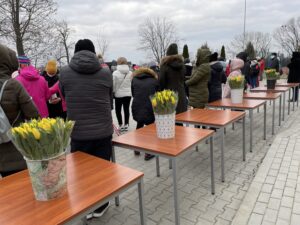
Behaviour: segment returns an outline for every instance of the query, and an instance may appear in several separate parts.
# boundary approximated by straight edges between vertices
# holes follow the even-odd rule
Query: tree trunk
[[[14,5],[14,0],[12,3],[12,9],[13,17],[12,15],[13,20],[13,24],[15,32],[16,38],[16,46],[18,54],[19,55],[25,55],[23,43],[23,41],[20,29],[20,23],[19,19],[20,13],[20,4],[19,0],[16,0]]]

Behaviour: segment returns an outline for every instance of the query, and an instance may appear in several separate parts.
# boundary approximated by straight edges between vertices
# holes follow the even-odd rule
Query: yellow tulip
[[[152,106],[155,107],[157,106],[157,102],[156,99],[152,99]]]
[[[171,100],[171,101],[174,106],[175,102],[175,99],[172,95]]]
[[[41,135],[38,129],[34,128],[32,128],[31,132],[37,141],[38,140],[39,140],[41,136]]]

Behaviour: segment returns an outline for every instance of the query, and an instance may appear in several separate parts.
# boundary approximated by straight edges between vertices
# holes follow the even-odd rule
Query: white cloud
[[[101,26],[105,30],[105,34],[110,41],[108,59],[114,59],[120,56],[124,56],[133,61],[138,62],[144,60],[146,55],[142,52],[137,50],[138,44],[138,27],[141,22],[148,17],[164,16],[173,21],[182,40],[181,46],[187,42],[190,52],[196,52],[196,49],[203,43],[207,41],[209,45],[214,49],[219,49],[222,44],[228,45],[234,36],[243,32],[244,0],[139,0],[111,0],[107,1],[101,0],[60,0],[58,13],[59,17],[65,19],[77,31],[74,39],[85,38],[89,38],[96,42],[95,36]],[[247,16],[246,31],[252,31],[273,32],[275,28],[285,23],[289,18],[299,16],[300,1],[296,0],[247,0]]]

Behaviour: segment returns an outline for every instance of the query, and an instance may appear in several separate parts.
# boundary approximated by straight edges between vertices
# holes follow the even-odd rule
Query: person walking
[[[127,60],[125,57],[120,57],[117,61],[117,66],[116,71],[113,72],[113,85],[115,101],[115,109],[117,120],[118,120],[119,128],[122,131],[128,131],[129,125],[129,120],[130,114],[129,110],[131,99],[132,94],[131,93],[131,87],[132,73],[129,68]],[[124,116],[124,125],[123,122],[122,115],[121,111],[123,106]]]
[[[249,59],[248,54],[245,52],[241,52],[236,55],[236,58],[238,58],[242,60],[243,60],[244,64],[243,68],[241,68],[241,74],[243,74],[245,78],[246,81],[244,85],[244,90],[247,90],[248,86],[249,84],[250,86],[250,67],[251,63]]]
[[[34,118],[38,118],[39,116],[38,112],[31,98],[28,94],[24,87],[17,81],[15,79],[11,79],[11,76],[14,71],[18,70],[18,61],[15,52],[5,46],[0,44],[0,90],[3,90],[2,96],[0,99],[0,104],[2,108],[12,127],[17,126],[21,123]],[[0,143],[0,173],[2,177],[4,177],[25,169],[26,169],[26,164],[24,159],[20,152],[15,147],[12,142]]]
[[[218,53],[216,52],[211,55],[210,56],[209,63],[210,61],[210,72],[211,70],[210,76],[210,80],[209,78],[208,83],[209,97],[208,102],[212,102],[218,100],[222,98],[222,83],[225,84],[227,79],[226,74],[225,76],[224,68],[221,62],[219,61],[218,60]]]
[[[40,76],[40,75],[37,69],[31,65],[29,66],[24,68],[20,70],[20,74],[15,79],[19,81],[23,86],[32,98],[36,106],[41,117],[42,118],[48,117],[49,115],[48,109],[47,106],[47,101],[51,98],[51,94],[48,88],[47,82],[45,81],[44,77]]]
[[[186,84],[189,88],[190,97],[189,98],[189,105],[195,108],[204,108],[206,103],[208,103],[209,95],[208,86],[208,82],[210,78],[210,69],[209,58],[211,54],[210,50],[206,49],[202,49],[200,48],[197,52],[196,67],[194,68],[190,79],[186,81]]]
[[[182,55],[178,55],[178,48],[177,44],[173,43],[168,47],[167,52],[167,56],[163,58],[162,57],[160,68],[160,75],[159,79],[160,87],[161,90],[168,89],[177,92],[178,96],[178,104],[176,108],[176,114],[184,112],[187,110],[187,99],[185,91],[184,83],[185,77],[185,68]]]
[[[277,55],[277,53],[272,53],[270,57],[269,65],[268,68],[271,69],[275,69],[277,73],[278,72],[279,72],[280,65]]]
[[[157,75],[154,71],[149,68],[141,67],[133,72],[133,77],[131,86],[133,99],[132,106],[132,112],[133,118],[137,123],[136,129],[141,128],[154,122],[155,120],[154,114],[152,106],[150,99],[150,96],[155,94],[155,92],[159,90],[159,84]],[[147,161],[153,158],[155,156],[150,154],[146,153],[144,159]],[[135,150],[135,155],[139,155],[141,153]]]
[[[78,40],[75,46],[74,56],[72,58],[69,65],[62,68],[60,75],[60,89],[65,98],[67,106],[67,118],[76,122],[71,137],[71,152],[81,151],[109,161],[112,153],[112,137],[113,131],[111,110],[112,108],[112,98],[113,82],[110,70],[106,67],[101,67],[100,63],[95,53],[95,48],[93,43],[88,39]],[[87,216],[87,220],[93,217],[100,217],[108,209],[109,203],[106,203]]]
[[[258,60],[252,60],[250,66],[249,77],[251,88],[255,88],[258,87],[257,82],[258,82],[258,78],[260,70],[260,67],[257,61]]]
[[[300,52],[293,52],[293,53],[292,57],[291,62],[288,66],[289,70],[289,73],[287,82],[290,83],[300,83]],[[293,98],[289,101],[298,101],[299,90],[299,86],[298,86],[293,88]],[[295,88],[296,88],[296,92],[295,93]]]

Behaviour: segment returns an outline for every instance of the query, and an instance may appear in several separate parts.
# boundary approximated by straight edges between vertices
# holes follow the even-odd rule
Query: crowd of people
[[[120,57],[109,66],[105,64],[101,55],[96,55],[94,44],[88,39],[78,40],[75,46],[74,55],[68,65],[58,70],[57,62],[53,60],[48,61],[44,71],[40,71],[34,67],[26,56],[16,56],[15,52],[0,43],[0,88],[3,92],[2,98],[0,97],[1,106],[12,126],[16,126],[22,122],[33,118],[58,117],[75,121],[75,125],[71,137],[71,153],[79,150],[107,160],[111,160],[113,127],[112,110],[115,110],[118,124],[117,129],[122,133],[128,130],[131,111],[133,119],[137,122],[136,130],[154,122],[155,118],[149,96],[153,95],[156,91],[166,89],[174,90],[178,95],[177,114],[187,111],[188,107],[199,108],[204,108],[207,103],[230,96],[230,88],[227,81],[227,77],[244,74],[246,80],[245,89],[257,87],[259,82],[262,78],[265,67],[265,62],[263,58],[250,59],[244,51],[240,53],[226,65],[216,52],[212,53],[209,49],[205,48],[198,49],[194,66],[189,59],[185,59],[179,54],[177,44],[173,43],[169,47],[159,66],[154,63],[144,66],[130,65],[125,57]],[[6,143],[0,143],[0,172],[2,176],[6,176],[26,168],[23,158],[10,141]],[[300,53],[294,53],[289,67],[290,75],[287,82],[300,82]],[[102,216],[110,203],[106,203],[87,217],[89,218]],[[268,68],[274,68],[279,71],[279,64],[276,54],[272,54],[271,62]],[[143,159],[148,160],[152,159],[154,155],[146,154]],[[298,94],[293,99],[298,99]],[[224,84],[224,92],[221,85]],[[134,154],[140,155],[139,151]]]

